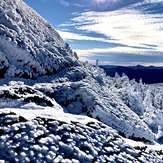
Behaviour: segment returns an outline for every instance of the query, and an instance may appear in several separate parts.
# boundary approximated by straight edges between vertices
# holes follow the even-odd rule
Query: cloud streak
[[[69,7],[70,5],[67,1],[63,0],[59,0],[62,5],[66,7]]]
[[[84,12],[79,15],[75,16],[68,24],[64,24],[64,28],[68,27],[71,31],[67,32],[60,31],[62,36],[67,40],[81,40],[98,41],[110,43],[114,43],[118,46],[108,49],[106,46],[106,49],[99,49],[81,50],[77,50],[81,57],[90,56],[99,54],[104,55],[102,54],[108,55],[108,53],[115,54],[120,53],[127,57],[126,53],[137,56],[144,56],[148,57],[152,60],[152,55],[157,58],[163,56],[163,45],[162,41],[163,35],[163,12],[157,12],[157,10],[161,6],[154,3],[159,3],[163,5],[163,0],[147,0],[141,1],[137,3],[133,0],[131,0],[130,4],[126,3],[126,7],[118,8],[116,10],[112,10],[103,12],[98,12],[94,11]],[[102,1],[96,0],[93,2],[100,5],[105,3],[109,5],[112,4],[116,4],[121,3],[121,6],[124,6],[124,0],[106,0]],[[90,36],[90,33],[94,33],[105,37]],[[81,33],[79,34],[74,33]]]
[[[146,15],[136,11],[124,10],[120,10],[118,11],[109,13],[107,12],[103,13],[91,12],[82,14],[81,16],[76,19],[75,19],[78,23],[82,22],[83,23],[89,16],[90,22],[90,24],[79,26],[76,29],[89,32],[93,32],[101,34],[111,38],[117,40],[117,43],[124,44],[128,46],[141,46],[146,43],[147,44],[152,44],[156,45],[161,46],[163,35],[163,33],[161,29],[163,25],[163,21],[160,15],[157,16],[157,20],[155,17],[157,15]]]
[[[145,0],[145,2],[150,3],[158,3],[163,2],[163,0]]]
[[[90,4],[92,8],[93,9],[97,11],[111,11],[116,10],[121,8],[135,3],[142,2],[142,0],[128,0],[130,1],[124,0],[91,0],[91,3]]]
[[[125,65],[123,66],[130,65],[135,65],[140,64],[148,66],[150,65],[161,66],[163,62],[163,57],[162,52],[150,51],[144,51],[138,50],[135,52],[131,47],[130,50],[125,48],[118,48],[110,49],[112,48],[105,49],[101,49],[93,48],[95,49],[82,50],[78,50],[78,54],[82,61],[88,61],[91,63],[95,64],[95,60],[98,59],[99,59],[99,63],[102,64],[121,65]],[[156,55],[153,55],[154,54]]]

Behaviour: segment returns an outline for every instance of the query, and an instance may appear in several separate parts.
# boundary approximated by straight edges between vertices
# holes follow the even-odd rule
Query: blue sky
[[[121,65],[148,65],[163,66],[163,0],[36,0],[25,0],[23,1],[33,8],[55,27],[62,37],[79,56],[81,60],[90,62],[95,64],[95,60],[98,59],[100,64]]]

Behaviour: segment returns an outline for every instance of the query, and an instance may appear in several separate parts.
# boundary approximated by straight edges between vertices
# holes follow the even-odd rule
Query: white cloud
[[[83,5],[76,3],[70,3],[73,5],[77,7],[78,7],[82,8],[83,6]]]
[[[64,40],[85,40],[96,41],[100,41],[105,42],[105,39],[101,38],[90,37],[88,36],[78,34],[70,32],[57,30],[58,32]]]
[[[99,49],[97,48],[85,50],[75,50],[77,53],[81,61],[87,61],[90,63],[95,64],[96,59],[99,59],[99,63],[102,64],[121,65],[127,66],[132,65],[136,65],[140,64],[146,66],[153,65],[158,66],[162,66],[163,60],[162,52],[155,51],[139,50],[135,51],[134,49],[130,48],[123,47],[119,47],[117,48]]]
[[[117,47],[115,48],[103,48],[105,49],[100,48],[96,48],[84,50],[75,50],[77,51],[79,56],[91,56],[102,53],[106,53],[104,54],[108,53],[108,55],[111,54],[122,54],[122,55],[126,54],[130,54],[140,56],[152,56],[154,54],[160,55],[163,53],[160,51],[161,52],[157,51],[148,50],[136,49],[135,51],[135,48],[127,47]]]
[[[145,2],[150,3],[156,3],[163,2],[163,0],[145,0]]]
[[[100,11],[113,10],[120,6],[121,6],[121,2],[126,0],[90,0],[90,6],[96,10]]]
[[[117,41],[116,40],[108,39],[100,37],[92,37],[87,35],[75,33],[67,31],[61,30],[57,30],[57,31],[65,41],[78,40],[91,41],[95,41],[107,43],[115,43],[116,45]],[[143,45],[142,47],[144,47]]]
[[[146,15],[136,11],[124,10],[120,10],[118,11],[101,13],[95,12],[84,13],[82,16],[77,18],[78,22],[86,20],[88,21],[88,18],[91,22],[90,25],[83,25],[76,28],[80,30],[99,33],[116,40],[118,40],[117,43],[129,45],[127,46],[140,46],[143,44],[151,44],[160,45],[162,42],[163,35],[163,31],[160,31],[160,27],[161,29],[163,25],[163,21],[162,18],[159,18],[155,19],[155,15]]]
[[[67,2],[63,0],[60,0],[60,3],[64,6],[68,7],[70,4]]]
[[[99,55],[104,53],[108,55],[111,54],[122,54],[121,56],[128,54],[134,55],[147,56],[147,57],[152,56],[157,56],[157,61],[159,56],[163,57],[163,45],[162,41],[163,35],[163,13],[151,12],[146,12],[146,10],[149,6],[147,4],[147,0],[146,0],[141,3],[136,4],[116,10],[104,12],[99,12],[91,11],[82,13],[79,15],[75,15],[73,19],[68,24],[64,24],[64,29],[66,26],[71,29],[76,28],[73,31],[67,32],[60,31],[61,36],[65,39],[70,40],[83,40],[98,41],[110,43],[115,43],[116,45],[115,47],[102,49],[76,50],[78,54],[81,58],[88,58],[88,56]],[[156,2],[163,2],[160,0],[148,0],[148,2],[152,3]],[[97,34],[91,37],[89,35],[89,33],[95,33]],[[157,64],[160,64],[159,60]],[[76,34],[74,32],[77,30]],[[100,38],[97,36],[100,35]]]
[[[116,40],[116,43],[120,44],[124,44],[127,46],[134,46],[141,47],[145,45],[143,44],[155,45],[159,47],[163,47],[162,43],[163,33],[163,18],[162,20],[163,14],[147,14],[137,10],[129,8],[124,8],[119,10],[107,12],[92,12],[94,11],[82,13],[81,15],[76,17],[72,19],[74,26],[76,22],[76,29],[83,32],[87,31],[88,32],[95,32],[95,33],[104,35],[108,38],[110,38]]]

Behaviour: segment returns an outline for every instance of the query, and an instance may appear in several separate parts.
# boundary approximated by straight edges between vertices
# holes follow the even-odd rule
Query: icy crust
[[[116,133],[116,131],[99,122],[92,119],[85,118],[85,123],[81,123],[73,120],[68,123],[51,117],[36,117],[30,120],[27,120],[26,117],[23,117],[13,111],[1,110],[0,113],[0,158],[1,162],[20,162],[24,163],[31,162],[49,162],[60,163],[58,162],[67,163],[76,163],[85,162],[90,163],[94,162],[98,163],[105,162],[143,162],[141,163],[152,162],[159,163],[163,161],[159,153],[149,149],[146,147],[143,149],[138,147],[134,148],[126,144],[122,138]]]
[[[32,9],[25,4],[25,3],[20,0],[1,0],[0,3],[0,63],[0,67],[1,77],[5,76],[17,76],[27,78],[34,78],[37,76],[48,74],[52,74],[57,72],[67,66],[71,66],[77,64],[77,58],[76,54],[70,49],[68,44],[64,43],[62,39],[53,27],[40,16]]]

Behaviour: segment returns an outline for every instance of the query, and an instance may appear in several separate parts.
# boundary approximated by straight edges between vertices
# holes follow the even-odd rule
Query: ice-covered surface
[[[75,162],[149,162],[163,162],[163,152],[162,148],[163,140],[163,89],[162,85],[145,85],[141,82],[130,81],[124,74],[121,78],[117,73],[113,78],[106,76],[103,70],[86,63],[82,63],[77,60],[77,56],[72,51],[63,41],[55,30],[42,18],[34,11],[26,5],[20,0],[1,0],[0,3],[0,91],[0,162],[6,161],[9,162],[60,162],[64,163]]]

